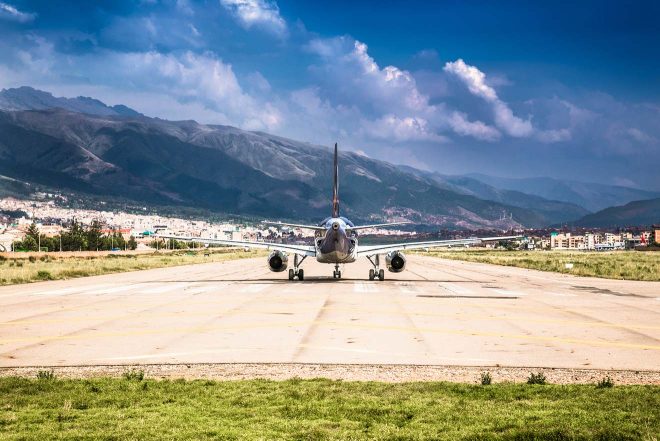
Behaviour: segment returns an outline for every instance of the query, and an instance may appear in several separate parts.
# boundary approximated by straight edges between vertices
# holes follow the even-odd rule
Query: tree
[[[101,224],[98,220],[94,220],[85,234],[87,243],[87,249],[91,251],[95,251],[103,249],[103,244],[101,228]]]
[[[62,233],[62,247],[63,251],[77,251],[81,250],[86,247],[85,236],[85,232],[83,226],[74,219],[68,231]]]
[[[31,251],[39,251],[38,246],[40,239],[40,233],[38,227],[34,221],[28,228],[26,232],[26,236],[23,245],[25,248]],[[28,242],[28,238],[33,239]],[[29,242],[29,247],[27,246]]]
[[[127,245],[130,250],[135,250],[137,247],[137,243],[134,236],[132,235],[131,235],[128,241]]]

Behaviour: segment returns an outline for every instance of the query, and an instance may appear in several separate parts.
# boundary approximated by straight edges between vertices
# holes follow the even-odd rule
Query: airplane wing
[[[353,230],[359,230],[372,228],[387,227],[387,226],[404,225],[411,224],[411,222],[394,222],[390,223],[385,223],[368,225],[364,225],[349,227],[346,229]]]
[[[370,245],[362,246],[358,244],[358,256],[368,256],[378,254],[384,254],[393,251],[397,251],[438,247],[442,247],[460,245],[469,245],[478,244],[482,242],[505,240],[522,239],[524,236],[503,236],[501,237],[473,238],[463,239],[444,240],[428,241],[412,242],[396,244]]]
[[[220,239],[193,237],[186,237],[166,235],[162,235],[158,234],[153,236],[155,237],[167,239],[172,239],[185,242],[194,242],[208,244],[217,244],[221,245],[245,247],[284,251],[306,256],[315,257],[317,252],[313,246],[286,244],[280,244],[267,242],[245,241],[240,241]]]
[[[261,222],[264,224],[276,226],[285,226],[306,229],[322,231],[326,231],[326,228],[321,226],[308,225],[278,222]]]

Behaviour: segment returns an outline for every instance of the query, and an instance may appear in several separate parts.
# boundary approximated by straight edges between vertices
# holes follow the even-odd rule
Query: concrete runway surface
[[[305,260],[305,282],[288,281],[286,273],[269,273],[264,258],[176,267],[0,288],[0,367],[180,363],[292,363],[399,364],[542,367],[660,371],[660,283],[581,278],[537,271],[409,255],[407,270],[400,274],[387,273],[385,282],[367,281],[369,265],[366,260],[344,266],[342,280],[332,280],[332,266]]]

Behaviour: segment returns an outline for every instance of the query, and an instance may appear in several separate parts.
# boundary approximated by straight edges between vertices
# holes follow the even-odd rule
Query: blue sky
[[[33,86],[61,96],[94,96],[109,104],[126,104],[150,116],[233,125],[327,145],[337,140],[345,148],[393,162],[446,173],[480,172],[503,176],[548,176],[660,189],[660,39],[658,2],[529,2],[459,1],[299,2],[264,0],[162,0],[82,2],[0,0],[0,87]]]

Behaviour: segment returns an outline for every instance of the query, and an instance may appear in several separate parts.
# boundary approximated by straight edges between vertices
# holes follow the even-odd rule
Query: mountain
[[[567,202],[581,206],[592,212],[638,200],[649,199],[660,197],[660,192],[649,191],[621,186],[590,183],[568,180],[561,180],[547,177],[531,178],[505,178],[473,173],[466,176],[500,189],[512,190],[542,197],[546,199]]]
[[[589,211],[578,205],[569,202],[555,201],[513,190],[500,189],[476,179],[466,176],[445,175],[435,172],[425,172],[410,167],[402,166],[408,172],[426,176],[434,180],[442,187],[462,194],[475,196],[481,199],[493,201],[517,207],[530,209],[542,216],[546,225],[562,223],[578,219],[590,213]]]
[[[67,98],[55,97],[50,93],[25,86],[17,88],[3,89],[0,93],[0,109],[9,111],[26,110],[39,110],[56,108],[60,108],[74,112],[96,115],[135,116],[142,115],[135,110],[123,105],[108,106],[98,100],[87,97]]]
[[[105,197],[113,197],[164,206],[197,207],[221,213],[314,220],[329,211],[332,176],[332,154],[331,149],[260,132],[251,132],[228,126],[200,124],[194,121],[170,121],[143,116],[120,106],[111,107],[91,98],[55,98],[50,93],[24,88],[4,90],[0,95],[0,139],[0,175],[16,181],[4,180],[5,186],[15,192],[26,188],[21,182]],[[533,203],[556,204],[538,199],[510,204],[503,192],[496,201],[481,198],[487,193],[463,183],[460,191],[431,177],[407,171],[386,162],[345,151],[340,153],[341,193],[342,214],[361,221],[406,219],[414,222],[452,228],[485,228],[540,227],[552,222],[560,210],[583,215],[576,207],[566,205],[537,210]]]
[[[591,227],[611,227],[631,225],[647,225],[660,224],[660,198],[646,200],[636,201],[620,206],[610,207],[603,210],[586,216],[573,223],[578,226]]]

